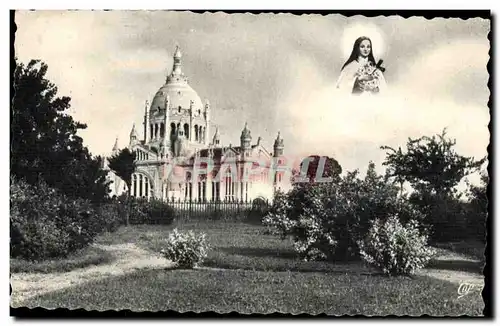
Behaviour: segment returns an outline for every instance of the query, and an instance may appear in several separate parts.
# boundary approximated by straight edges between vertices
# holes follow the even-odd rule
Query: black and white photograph
[[[14,17],[10,113],[10,307],[106,311],[242,314],[326,315],[331,316],[485,317],[485,270],[489,212],[488,205],[491,91],[488,85],[492,23],[488,11],[472,12],[470,18],[411,15],[364,15],[329,12],[320,13],[151,10],[15,10]]]

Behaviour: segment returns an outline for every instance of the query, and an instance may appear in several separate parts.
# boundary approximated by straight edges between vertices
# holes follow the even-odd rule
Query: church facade
[[[276,189],[284,189],[290,186],[290,178],[282,167],[284,162],[284,143],[278,132],[271,152],[262,146],[260,136],[254,144],[251,132],[247,124],[243,126],[238,146],[222,146],[218,129],[210,130],[211,118],[211,108],[208,100],[203,103],[197,93],[190,86],[187,78],[182,71],[182,54],[178,46],[174,54],[173,69],[166,79],[165,83],[156,93],[150,104],[146,100],[142,137],[140,137],[134,124],[131,131],[128,148],[136,154],[136,171],[132,177],[132,187],[130,194],[135,197],[156,198],[165,200],[222,201],[249,201],[258,197],[271,198]],[[111,187],[111,195],[119,195],[127,190],[125,183],[110,171]],[[111,154],[116,154],[118,150],[117,140]]]

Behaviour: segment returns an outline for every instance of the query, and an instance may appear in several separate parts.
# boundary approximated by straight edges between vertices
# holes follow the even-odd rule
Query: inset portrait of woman
[[[381,65],[383,61],[381,60],[376,64],[372,49],[372,43],[371,39],[365,36],[361,36],[355,40],[351,54],[345,63],[342,67],[340,75],[337,82],[337,88],[346,93],[350,93],[358,95],[363,94],[377,94],[384,91],[387,86],[383,72],[386,70]]]

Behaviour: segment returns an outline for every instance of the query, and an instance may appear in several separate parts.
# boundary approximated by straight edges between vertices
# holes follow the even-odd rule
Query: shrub
[[[278,235],[283,239],[291,237],[294,242],[294,249],[304,260],[315,260],[331,258],[335,252],[337,242],[335,238],[334,218],[332,218],[331,204],[334,198],[334,188],[330,185],[319,184],[311,185],[297,184],[289,193],[285,194],[280,192],[276,193],[271,207],[268,214],[263,218],[263,224],[267,226],[269,233]]]
[[[385,220],[379,219],[374,221],[367,235],[363,240],[358,242],[362,259],[370,265],[380,270],[385,274],[392,275],[400,275],[413,274],[416,270],[425,266],[432,256],[434,252],[431,248],[427,246],[427,236],[420,234],[417,223],[418,222],[412,221],[403,226],[400,222],[397,216],[391,216]]]
[[[144,198],[135,198],[122,195],[116,199],[119,206],[119,210],[121,215],[125,217],[128,211],[130,214],[129,220],[131,224],[162,224],[169,225],[174,222],[175,215],[175,211],[172,206],[169,205],[161,200],[151,198],[149,201]]]
[[[123,208],[121,208],[121,204],[116,200],[110,200],[110,201],[102,204],[97,207],[96,211],[97,215],[102,222],[102,223],[99,227],[100,231],[104,231],[113,232],[117,230],[120,226],[125,224],[125,216]]]
[[[174,262],[181,268],[191,268],[199,266],[207,256],[208,246],[206,239],[206,235],[202,233],[197,234],[192,231],[188,231],[183,233],[179,231],[175,228],[167,240],[165,248],[161,250],[161,254],[166,258]]]
[[[270,207],[268,212],[263,218],[262,222],[265,227],[266,225],[266,233],[279,236],[283,239],[290,235],[292,228],[295,224],[295,221],[292,221],[292,217],[290,216],[290,212],[292,208],[292,204],[290,203],[289,196],[281,191],[277,191],[274,195],[271,207]]]
[[[252,201],[252,205],[251,208],[241,210],[246,213],[246,221],[248,222],[252,222],[260,224],[262,224],[263,219],[269,212],[270,207],[269,204],[268,200],[261,197],[258,197]]]
[[[29,185],[23,182],[11,179],[10,212],[10,229],[11,237],[10,241],[11,257],[20,257],[31,260],[37,260],[65,256],[88,245],[98,233],[100,221],[92,205],[89,201],[81,199],[71,199],[51,188],[42,182],[35,186]]]
[[[175,210],[171,206],[164,202],[160,200],[156,199],[151,199],[145,203],[148,217],[151,224],[165,224],[170,225],[174,220],[175,215]]]
[[[383,219],[396,214],[405,221],[412,219],[421,220],[422,218],[406,199],[398,195],[399,189],[385,178],[376,174],[374,170],[374,165],[370,164],[367,175],[364,179],[359,179],[357,171],[350,172],[331,183],[303,184],[297,184],[286,194],[280,193],[276,194],[269,212],[262,222],[268,227],[267,233],[279,235],[283,239],[289,237],[294,241],[295,250],[305,259],[319,259],[344,260],[357,258],[359,254],[358,242],[366,236],[372,222],[378,218]]]

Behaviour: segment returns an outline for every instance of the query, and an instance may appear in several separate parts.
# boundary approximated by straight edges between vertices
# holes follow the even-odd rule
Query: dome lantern
[[[174,62],[172,74],[178,75],[182,75],[182,69],[181,71],[182,65],[182,61],[181,63],[182,55],[179,46],[177,46],[175,52],[173,56]]]
[[[168,76],[165,83],[156,93],[151,103],[150,111],[150,115],[153,116],[155,112],[158,112],[165,109],[167,97],[169,98],[169,106],[172,111],[178,110],[178,114],[183,110],[189,110],[192,102],[193,102],[192,109],[196,112],[204,110],[204,105],[196,91],[189,85],[187,77],[184,74],[181,69],[181,60],[182,54],[178,46],[173,56],[174,62],[172,71]]]

